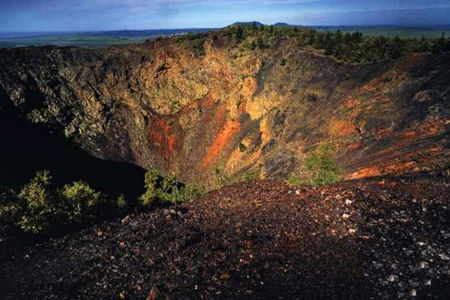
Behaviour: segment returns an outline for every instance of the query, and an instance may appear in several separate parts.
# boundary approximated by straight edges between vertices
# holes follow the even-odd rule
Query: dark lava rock
[[[49,241],[14,255],[1,262],[1,297],[8,299],[125,298],[133,299],[238,298],[260,299],[301,298],[405,298],[412,297],[442,299],[449,298],[450,250],[450,191],[448,178],[396,178],[347,182],[323,188],[303,187],[290,187],[279,181],[251,181],[230,186],[210,193],[196,202],[164,210],[128,216],[126,221],[120,220],[99,225],[76,234]]]

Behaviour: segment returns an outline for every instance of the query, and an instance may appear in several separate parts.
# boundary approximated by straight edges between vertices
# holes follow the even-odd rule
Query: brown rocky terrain
[[[223,184],[229,176],[234,184],[210,192],[194,202],[151,210],[141,206],[122,211],[124,217],[112,222],[113,216],[97,220],[108,220],[76,232],[63,229],[50,240],[42,236],[0,253],[0,298],[12,299],[119,298],[139,299],[242,298],[342,298],[347,299],[413,297],[443,299],[450,298],[450,218],[449,199],[450,53],[408,53],[397,59],[369,64],[345,63],[288,37],[272,39],[270,46],[254,47],[236,39],[226,29],[202,35],[165,38],[138,44],[115,46],[95,50],[53,47],[0,49],[0,159],[2,184],[20,187],[36,169],[51,168],[60,184],[81,179],[93,181],[95,188],[118,196],[124,193],[133,206],[143,191],[143,168],[176,175],[179,180],[212,188]],[[346,180],[326,187],[290,186],[283,181],[292,174],[308,176],[307,158],[317,145],[329,145]],[[67,139],[99,160],[68,146]],[[255,177],[263,180],[241,181]]]
[[[316,144],[331,144],[347,179],[446,168],[450,156],[448,144],[450,79],[450,54],[408,54],[394,61],[365,65],[343,63],[322,55],[311,49],[300,49],[296,43],[288,39],[280,41],[270,48],[250,50],[234,42],[227,34],[219,32],[216,36],[210,35],[201,40],[201,52],[188,41],[171,38],[140,44],[117,46],[95,50],[47,47],[0,50],[0,93],[3,101],[12,102],[31,122],[42,124],[68,138],[98,158],[131,162],[145,168],[154,168],[166,174],[176,174],[180,180],[211,186],[217,185],[211,170],[219,169],[237,179],[250,171],[263,178],[285,178],[292,173],[301,174],[305,171],[302,162]]]
[[[15,253],[8,259],[2,260],[0,288],[2,299],[66,299],[79,298],[102,299],[231,299],[290,299],[294,298],[383,299],[418,297],[422,299],[448,299],[450,295],[450,187],[448,178],[420,174],[415,176],[369,179],[345,182],[322,188],[287,186],[284,182],[275,180],[253,181],[232,185],[213,192],[192,203],[129,216],[114,222],[107,222],[75,234],[55,239]]]

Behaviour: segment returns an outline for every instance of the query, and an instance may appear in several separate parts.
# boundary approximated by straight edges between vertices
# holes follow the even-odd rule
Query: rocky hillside
[[[203,198],[190,204],[125,217],[121,220],[102,224],[73,235],[51,240],[31,248],[16,252],[10,258],[0,260],[0,290],[3,299],[71,299],[75,298],[112,299],[288,299],[296,298],[319,299],[325,298],[348,299],[389,299],[396,298],[449,299],[450,249],[450,187],[448,178],[423,176],[353,181],[323,188],[301,187],[289,187],[283,181],[265,180],[236,184],[208,194]]]
[[[0,88],[1,102],[14,104],[31,122],[42,124],[99,158],[131,162],[145,168],[154,168],[164,173],[176,174],[180,180],[217,186],[212,170],[218,170],[235,178],[251,173],[263,178],[285,178],[292,174],[306,173],[303,161],[316,145],[329,144],[335,152],[338,164],[342,167],[346,179],[442,168],[447,166],[450,154],[448,144],[450,81],[450,54],[409,53],[396,60],[365,65],[344,63],[313,49],[301,47],[292,38],[277,39],[271,46],[251,50],[225,30],[195,37],[168,38],[141,44],[117,46],[96,50],[45,47],[44,48],[0,49]]]

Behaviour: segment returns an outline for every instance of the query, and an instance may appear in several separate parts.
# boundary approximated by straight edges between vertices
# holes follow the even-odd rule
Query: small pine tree
[[[327,32],[324,39],[324,43],[325,55],[331,55],[334,53],[335,45],[330,32]]]
[[[395,36],[394,39],[392,39],[390,47],[389,56],[391,59],[395,59],[401,57],[403,53],[403,43],[400,37],[399,36]]]
[[[236,30],[235,37],[236,42],[239,43],[243,41],[244,39],[244,31],[242,27],[243,26],[238,26]]]
[[[433,47],[433,51],[431,51],[435,54],[438,54],[449,50],[450,47],[448,42],[445,36],[445,32],[443,32],[439,40],[436,41]]]
[[[305,161],[305,165],[308,170],[312,173],[310,180],[311,183],[315,185],[324,185],[332,183],[340,180],[341,169],[337,165],[334,156],[332,155],[330,147],[327,145],[320,145],[314,152],[309,155]]]

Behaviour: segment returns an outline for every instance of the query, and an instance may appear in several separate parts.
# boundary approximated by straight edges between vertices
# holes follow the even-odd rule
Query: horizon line
[[[204,30],[208,29],[215,30],[225,28],[233,25],[236,23],[250,23],[257,22],[267,26],[279,24],[285,24],[290,26],[307,27],[382,27],[386,26],[393,27],[417,27],[440,26],[450,26],[450,23],[416,23],[394,24],[387,23],[385,24],[352,24],[354,25],[346,24],[337,24],[321,25],[317,24],[313,25],[293,24],[288,23],[284,22],[279,22],[271,24],[265,24],[261,22],[257,21],[239,21],[220,27],[199,27],[159,28],[135,29],[110,29],[88,30],[73,30],[51,31],[0,31],[0,33],[18,34],[23,33],[87,33],[108,32],[131,31],[146,31],[169,30]]]

